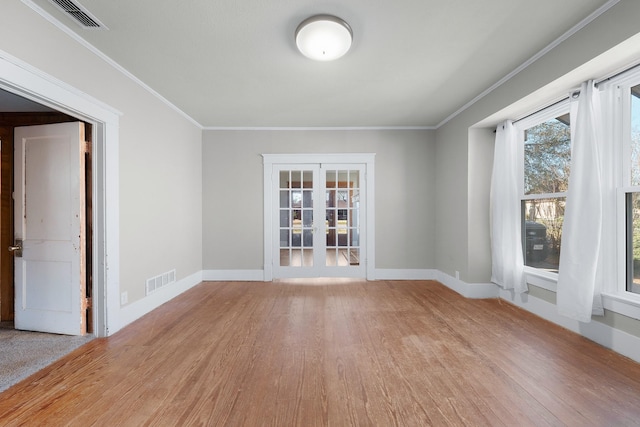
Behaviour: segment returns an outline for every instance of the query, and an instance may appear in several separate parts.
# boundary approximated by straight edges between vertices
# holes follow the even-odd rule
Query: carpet
[[[93,339],[93,335],[79,336],[71,336],[14,330],[12,322],[0,322],[0,393],[6,389],[45,367],[79,347]]]

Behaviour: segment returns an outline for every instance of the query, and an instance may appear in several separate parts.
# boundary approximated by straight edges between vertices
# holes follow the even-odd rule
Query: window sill
[[[524,268],[525,279],[528,284],[542,288],[553,292],[557,292],[557,273],[552,273],[542,270],[526,266]]]
[[[640,295],[633,294],[629,292],[625,292],[620,294],[614,293],[603,293],[602,295],[604,308],[611,311],[621,314],[628,317],[640,320]]]
[[[640,294],[636,294],[629,292],[617,293],[603,292],[602,295],[604,308],[610,311],[635,319],[640,320]],[[557,279],[558,275],[555,273],[551,273],[534,268],[525,266],[524,271],[527,284],[534,286],[553,292],[557,292]]]

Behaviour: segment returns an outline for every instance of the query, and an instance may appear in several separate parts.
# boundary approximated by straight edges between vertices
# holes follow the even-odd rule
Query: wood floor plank
[[[240,426],[416,426],[421,425],[500,426],[631,426],[640,424],[640,365],[501,300],[469,300],[433,281],[366,281],[338,279],[316,279],[268,282],[212,282],[200,284],[108,338],[93,340],[64,358],[0,394],[0,425],[141,426],[227,425]]]

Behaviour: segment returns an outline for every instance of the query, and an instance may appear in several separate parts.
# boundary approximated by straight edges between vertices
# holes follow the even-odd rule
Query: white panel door
[[[85,159],[84,124],[75,122],[49,125],[22,127],[15,129],[14,177],[15,235],[16,243],[12,250],[21,244],[22,250],[15,250],[15,329],[74,335],[83,335],[86,331],[85,304]]]

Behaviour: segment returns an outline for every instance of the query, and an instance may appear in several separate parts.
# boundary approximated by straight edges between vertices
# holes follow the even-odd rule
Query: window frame
[[[602,95],[603,126],[605,139],[612,142],[612,158],[607,166],[613,169],[611,175],[615,191],[615,235],[614,250],[610,252],[609,259],[604,262],[614,266],[612,274],[615,280],[603,289],[603,294],[634,305],[640,308],[640,293],[631,292],[627,290],[628,271],[629,264],[628,253],[627,240],[628,236],[627,201],[627,195],[631,193],[640,193],[640,185],[632,185],[631,150],[632,141],[631,134],[631,88],[640,84],[640,69],[637,67],[621,73],[603,82],[599,85]]]
[[[518,190],[522,221],[521,225],[523,240],[522,249],[524,254],[525,249],[524,244],[525,222],[522,210],[523,202],[530,200],[556,198],[566,197],[566,192],[549,193],[539,194],[525,194],[524,185],[524,159],[525,131],[530,128],[538,125],[566,114],[570,114],[570,120],[573,121],[570,99],[566,98],[557,102],[519,120],[514,123],[517,133],[518,155]],[[524,271],[527,282],[535,286],[541,287],[555,292],[558,275],[557,273],[524,264]]]

